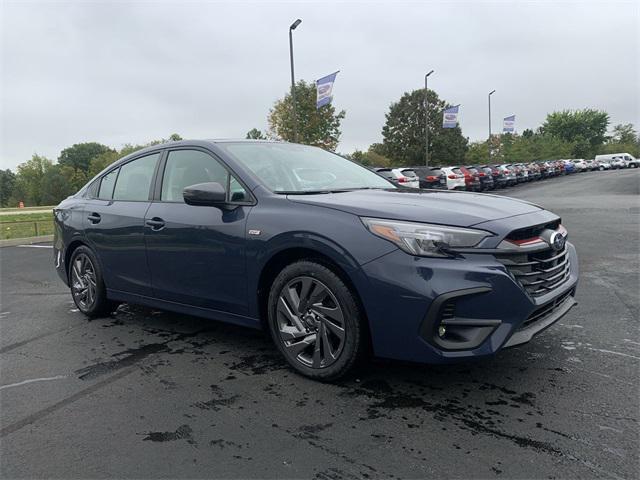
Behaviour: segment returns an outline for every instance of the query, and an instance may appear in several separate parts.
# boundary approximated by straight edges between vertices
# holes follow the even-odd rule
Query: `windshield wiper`
[[[337,193],[341,193],[353,191],[349,189],[337,189],[335,190],[311,190],[289,191],[276,191],[275,194],[288,195],[303,195],[322,194]]]

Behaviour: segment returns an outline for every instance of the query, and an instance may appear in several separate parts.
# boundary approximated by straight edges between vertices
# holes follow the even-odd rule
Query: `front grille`
[[[557,230],[560,225],[560,219],[555,220],[555,221],[547,223],[515,230],[508,235],[505,239],[512,240],[521,240],[533,238],[538,236],[545,230]]]
[[[573,294],[573,289],[559,296],[552,301],[540,307],[533,312],[517,330],[522,330],[527,328],[544,319],[554,312],[557,308],[561,306],[568,297]]]
[[[558,287],[568,279],[570,274],[570,264],[567,245],[560,253],[549,248],[529,253],[521,253],[499,254],[495,257],[503,263],[527,293],[533,296],[539,296],[547,293]]]
[[[443,306],[441,312],[441,320],[449,320],[454,318],[455,316],[455,304],[453,300],[448,300]]]

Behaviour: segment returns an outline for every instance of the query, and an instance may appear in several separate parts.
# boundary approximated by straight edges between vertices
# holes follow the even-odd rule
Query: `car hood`
[[[450,225],[466,227],[485,222],[539,211],[543,208],[524,201],[494,195],[432,190],[389,189],[391,190],[358,190],[346,192],[305,195],[288,195],[288,199],[294,202],[335,209],[361,216]]]

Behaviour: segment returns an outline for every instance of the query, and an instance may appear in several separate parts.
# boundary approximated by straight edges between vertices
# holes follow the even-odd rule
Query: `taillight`
[[[484,177],[485,175],[485,173],[480,173],[478,174],[480,177]]]
[[[457,175],[451,174],[446,177],[449,179],[457,179],[458,177]]]
[[[439,177],[430,175],[426,177],[426,180],[432,182],[439,181]]]
[[[398,180],[399,183],[405,183],[409,181],[410,180],[406,177],[399,177]]]

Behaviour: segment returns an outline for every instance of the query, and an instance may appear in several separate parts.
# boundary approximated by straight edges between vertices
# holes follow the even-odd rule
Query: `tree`
[[[424,89],[419,89],[403,95],[398,102],[391,104],[389,111],[386,115],[386,122],[382,130],[384,155],[403,165],[421,165],[425,163],[425,118]],[[459,126],[449,130],[442,128],[442,117],[444,109],[451,106],[440,99],[433,90],[428,90],[429,112],[429,140],[430,162],[435,165],[440,164],[454,164],[459,163],[463,160],[468,148],[468,140],[463,136]]]
[[[590,156],[603,144],[606,139],[606,133],[609,122],[609,117],[607,112],[589,109],[575,111],[567,110],[548,114],[546,120],[542,126],[542,132],[546,135],[553,136],[565,141],[574,143],[574,149],[573,154],[579,157]]]
[[[95,142],[78,143],[61,151],[57,161],[61,165],[66,165],[78,170],[85,172],[89,169],[90,161],[94,158],[101,154],[111,150],[109,147]]]
[[[18,166],[15,182],[12,203],[16,204],[22,200],[27,206],[42,205],[43,193],[43,180],[47,172],[53,164],[52,161],[44,157],[34,154],[30,160]]]
[[[339,143],[339,138],[341,134],[340,126],[347,113],[343,110],[337,113],[333,105],[329,103],[317,110],[316,105],[316,87],[314,83],[308,84],[302,80],[295,85],[295,92],[297,112],[297,118],[298,142],[305,144],[317,146],[334,151]],[[284,98],[276,101],[268,116],[269,130],[270,137],[287,141],[294,141],[294,133],[293,102],[289,92]]]
[[[624,144],[631,144],[639,141],[638,134],[635,129],[633,124],[629,123],[627,124],[619,124],[615,126],[613,130],[613,134],[610,140],[612,142]]]
[[[352,154],[346,155],[346,157],[365,166],[376,167],[386,167],[391,166],[392,163],[390,159],[376,152],[372,145],[366,152],[362,151],[356,149]]]
[[[246,139],[257,139],[261,140],[266,138],[261,131],[255,128],[252,128],[252,129],[248,131],[246,135]]]
[[[7,207],[13,192],[15,183],[15,174],[11,170],[8,169],[4,170],[0,170],[0,207]]]

